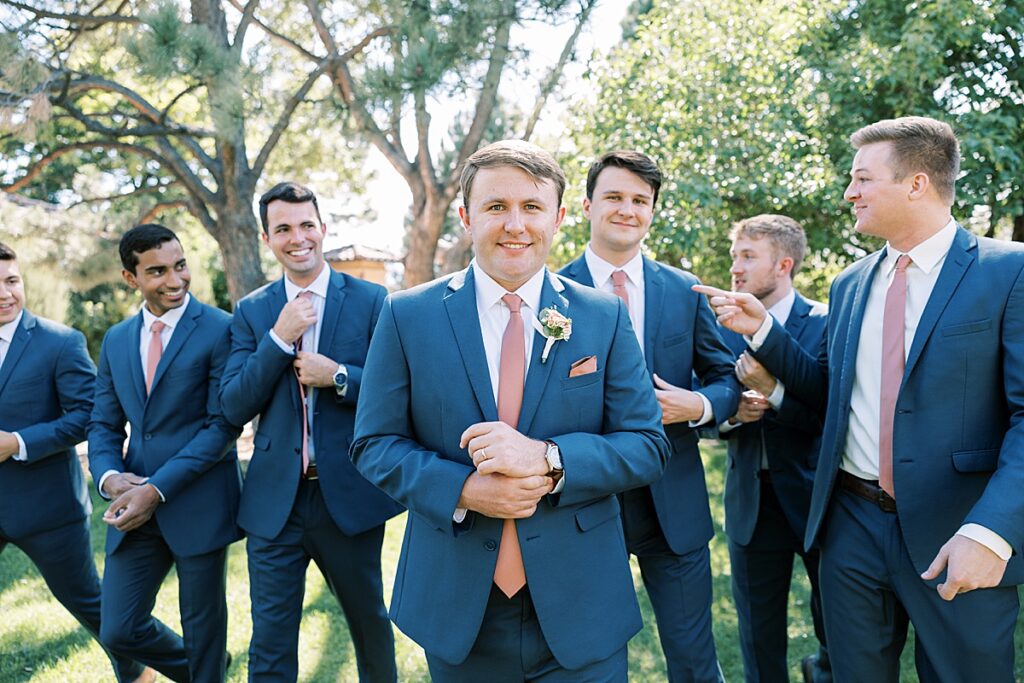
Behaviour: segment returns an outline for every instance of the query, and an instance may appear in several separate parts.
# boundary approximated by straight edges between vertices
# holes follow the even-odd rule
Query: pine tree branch
[[[50,19],[67,22],[69,31],[77,27],[88,27],[93,28],[112,23],[120,23],[134,25],[138,25],[143,23],[140,18],[128,15],[116,14],[104,15],[64,13],[50,11],[13,0],[4,0],[4,4],[14,8],[31,13],[38,19]]]
[[[302,57],[311,62],[318,63],[323,57],[316,55],[302,47],[300,44],[269,27],[266,23],[256,17],[253,11],[251,19],[251,23],[257,26],[265,33],[273,39],[282,44],[298,52]],[[233,7],[244,14],[246,7],[238,0],[227,0]]]

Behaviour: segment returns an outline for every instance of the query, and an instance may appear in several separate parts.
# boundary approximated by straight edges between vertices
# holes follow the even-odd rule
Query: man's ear
[[[932,186],[929,176],[927,174],[918,172],[914,175],[911,181],[911,188],[908,197],[910,200],[914,200],[922,198]]]
[[[784,274],[792,278],[792,270],[794,265],[794,261],[792,257],[787,256],[780,259],[776,264],[780,274]]]
[[[135,289],[139,288],[135,273],[123,268],[121,272],[123,280],[132,288]]]
[[[459,216],[464,228],[467,232],[471,232],[471,228],[469,218],[468,208],[464,206],[458,206],[458,212]]]

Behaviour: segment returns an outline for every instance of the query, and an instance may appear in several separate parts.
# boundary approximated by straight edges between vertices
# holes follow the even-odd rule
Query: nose
[[[730,273],[735,274],[740,274],[742,271],[738,257],[737,259],[733,259],[730,269]]]
[[[517,209],[512,209],[509,214],[504,227],[505,232],[513,234],[521,233],[525,230],[525,226],[522,213]]]
[[[854,181],[851,181],[848,185],[844,193],[844,200],[851,202],[855,201],[858,196],[859,198],[859,192]]]

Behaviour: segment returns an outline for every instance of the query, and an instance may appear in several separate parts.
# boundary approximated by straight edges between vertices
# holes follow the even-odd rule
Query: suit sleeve
[[[707,300],[703,295],[691,292],[687,293],[698,298],[694,326],[694,350],[693,367],[702,385],[700,391],[711,403],[715,422],[719,423],[736,414],[742,389],[735,377],[732,353],[721,337],[718,324]]]
[[[86,350],[84,337],[79,331],[72,331],[65,339],[56,360],[55,382],[62,414],[57,420],[35,424],[17,431],[25,445],[28,463],[36,462],[54,454],[63,452],[85,439],[87,426],[92,408],[96,373],[95,368]]]
[[[822,337],[816,358],[803,348],[791,334],[777,321],[773,321],[772,327],[763,344],[753,354],[771,373],[785,384],[787,399],[792,393],[806,406],[821,416],[825,414],[828,384],[828,356],[827,335]],[[831,316],[829,322],[830,327],[832,323]]]
[[[471,466],[451,461],[419,444],[415,439],[410,416],[411,388],[410,370],[390,297],[385,303],[376,328],[362,375],[363,382],[373,390],[360,393],[353,441],[350,451],[352,461],[363,476],[400,504],[446,533],[454,535],[456,529],[452,518],[466,480],[474,470]]]
[[[95,483],[98,487],[102,476],[106,471],[124,472],[123,447],[127,435],[125,428],[127,420],[113,383],[108,347],[109,332],[101,348],[99,372],[96,379],[95,399],[88,431],[88,454],[89,468]]]
[[[221,460],[229,453],[242,429],[228,423],[222,413],[219,395],[220,384],[231,347],[229,328],[226,324],[210,359],[206,399],[207,415],[203,426],[191,440],[177,453],[170,458],[150,477],[150,481],[163,495],[166,501],[172,501],[187,486]]]
[[[347,388],[344,396],[338,396],[335,391],[335,397],[338,403],[355,406],[358,402],[364,368],[350,363],[344,363],[348,373]],[[386,291],[383,287],[375,288],[368,333],[371,340],[379,318],[386,296]]]
[[[272,397],[281,374],[291,368],[295,357],[283,351],[269,335],[269,329],[258,337],[249,318],[250,312],[248,307],[240,302],[232,319],[230,337],[230,352],[220,382],[220,398],[222,415],[231,426],[242,427],[260,413]]]
[[[661,414],[637,340],[630,327],[625,306],[619,301],[618,315],[606,364],[602,433],[569,433],[553,437],[561,452],[565,474],[563,491],[551,498],[554,505],[572,505],[649,484],[662,476],[671,449],[660,422]]]

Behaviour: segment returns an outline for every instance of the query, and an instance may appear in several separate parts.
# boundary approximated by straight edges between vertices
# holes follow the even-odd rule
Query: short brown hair
[[[463,197],[463,205],[468,211],[471,189],[478,169],[506,166],[518,167],[537,181],[550,180],[555,186],[558,202],[560,208],[566,184],[566,178],[556,160],[547,152],[534,144],[520,140],[503,140],[486,146],[477,151],[466,160],[461,173],[460,184]]]
[[[17,257],[16,253],[13,248],[1,242],[0,243],[0,260],[5,261],[16,261]]]
[[[259,213],[264,233],[269,235],[268,215],[268,205],[273,201],[283,201],[289,203],[299,203],[312,202],[318,220],[322,222],[315,193],[311,189],[296,182],[287,181],[279,183],[262,195],[259,201]]]
[[[630,172],[637,176],[652,188],[652,206],[656,205],[657,200],[662,181],[662,175],[656,163],[648,156],[638,151],[624,150],[617,150],[606,153],[597,159],[589,169],[586,186],[586,195],[588,200],[592,200],[597,181],[600,174],[605,168],[612,167],[621,168]]]
[[[959,143],[951,126],[944,122],[926,117],[913,116],[882,120],[859,129],[851,135],[850,142],[855,150],[865,145],[882,142],[892,142],[891,162],[898,181],[910,174],[922,172],[927,175],[941,197],[952,204],[955,197],[955,182],[960,170],[960,156]]]
[[[775,260],[788,256],[793,259],[793,267],[790,273],[791,279],[799,269],[806,253],[807,245],[805,232],[798,222],[787,216],[775,214],[760,214],[734,223],[729,234],[730,241],[743,237],[755,240],[765,238],[769,239]]]

